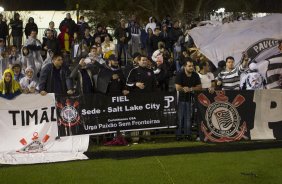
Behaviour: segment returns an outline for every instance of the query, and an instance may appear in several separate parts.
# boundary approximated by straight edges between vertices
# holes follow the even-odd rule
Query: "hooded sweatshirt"
[[[8,99],[11,99],[16,96],[20,94],[21,92],[21,88],[18,82],[14,80],[14,72],[10,69],[6,69],[4,72],[2,80],[0,80],[0,96],[4,97]],[[5,75],[8,73],[10,73],[12,77],[10,83],[9,83],[11,88],[9,93],[6,85],[4,79],[5,81]]]
[[[154,34],[154,30],[156,27],[156,23],[154,22],[152,22],[153,17],[150,17],[149,20],[149,22],[146,26],[145,31],[148,32],[148,28],[151,28]]]
[[[61,30],[61,32],[58,36],[59,41],[60,43],[61,49],[66,51],[68,52],[70,51],[70,47],[73,40],[72,36],[67,32],[66,33],[67,27],[68,26],[63,26]]]
[[[33,79],[33,75],[30,79],[28,76],[26,76],[20,80],[20,85],[22,90],[26,89],[27,87],[30,91],[31,88],[36,88],[37,86],[37,82]],[[29,67],[30,68],[26,68],[25,73],[28,71],[32,71],[34,73],[33,69]]]

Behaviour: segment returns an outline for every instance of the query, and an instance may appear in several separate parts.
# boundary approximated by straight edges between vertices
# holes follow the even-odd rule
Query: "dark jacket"
[[[23,35],[23,29],[22,31],[23,27],[23,21],[18,19],[15,19],[10,21],[10,25],[12,29],[12,32],[11,33],[13,37],[22,37]]]
[[[39,81],[39,92],[44,91],[48,92],[49,93],[54,93],[54,85],[53,72],[55,69],[53,63],[48,63],[41,71]],[[63,94],[67,94],[68,89],[69,91],[73,87],[71,79],[69,77],[70,71],[65,67],[61,67],[60,72],[61,85],[63,93]]]
[[[120,44],[128,44],[129,40],[130,42],[131,36],[131,32],[129,28],[125,28],[119,27],[115,30],[114,35],[117,40],[117,43]],[[125,39],[123,43],[120,39],[123,37],[125,37]]]
[[[75,81],[76,81],[76,91],[81,95],[86,93],[83,90],[83,86],[89,84],[85,84],[84,80],[83,82],[83,77],[81,72],[82,70],[81,65],[78,64],[72,71],[69,78],[70,78]],[[98,73],[99,69],[93,65],[88,65],[86,69],[84,70],[86,70],[91,82],[91,84],[93,87],[93,94],[94,92],[95,84],[94,75]]]
[[[121,69],[120,68],[116,69],[111,69],[110,67],[102,65],[100,65],[100,70],[97,76],[97,83],[96,81],[97,87],[97,91],[104,94],[111,95],[122,95],[122,92],[125,88],[125,80],[124,75]],[[112,78],[113,74],[117,74],[119,77],[119,79],[117,79],[113,80]]]
[[[156,86],[157,82],[156,83],[156,78],[152,70],[150,69],[138,66],[138,67],[135,68],[131,70],[127,79],[126,84],[130,91],[137,92],[145,93],[146,92],[152,92],[156,90]],[[144,83],[145,88],[143,89],[138,88],[136,85],[137,81],[138,82]]]
[[[6,38],[8,35],[8,27],[6,22],[4,21],[0,21],[0,38],[4,38],[2,39],[6,40]]]
[[[183,33],[181,29],[179,28],[172,28],[171,31],[171,37],[170,35],[172,44],[173,44],[177,42],[179,37],[182,35],[183,35]]]
[[[158,43],[162,41],[162,40],[161,36],[159,36],[153,35],[151,38],[152,47],[153,51],[159,50],[158,49]]]
[[[33,29],[34,30],[38,33],[38,28],[37,24],[32,21],[33,19],[34,18],[30,17],[28,23],[26,24],[24,32],[25,32],[26,37],[28,37]]]
[[[43,50],[46,45],[49,51],[50,50],[55,54],[59,54],[61,50],[60,47],[60,43],[58,39],[56,38],[50,39],[48,38],[44,38],[43,41],[42,46]]]
[[[69,33],[72,37],[73,36],[75,31],[76,33],[78,29],[77,28],[77,24],[73,21],[75,20],[65,18],[60,24],[59,27],[59,29],[62,33],[63,29],[62,31],[63,26],[65,26],[69,28]]]

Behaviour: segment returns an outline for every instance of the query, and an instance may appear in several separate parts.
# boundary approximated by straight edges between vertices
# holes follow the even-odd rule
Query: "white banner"
[[[12,100],[7,100],[3,98],[0,98],[0,163],[5,164],[21,164],[38,163],[64,161],[78,159],[87,159],[83,152],[87,151],[89,142],[89,136],[76,136],[59,138],[56,117],[54,94],[49,94],[45,96],[37,95],[25,95],[23,94]]]
[[[268,16],[252,20],[237,21],[220,25],[208,25],[192,29],[189,33],[194,40],[196,47],[200,49],[200,52],[206,56],[209,59],[217,66],[218,62],[227,58],[225,57],[232,56],[235,58],[235,62],[238,63],[242,56],[242,52],[246,52],[250,55],[255,55],[251,58],[258,62],[278,53],[279,51],[277,47],[278,41],[282,39],[282,14],[273,14]]]

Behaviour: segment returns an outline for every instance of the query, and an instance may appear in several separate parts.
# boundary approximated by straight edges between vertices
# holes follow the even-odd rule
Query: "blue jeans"
[[[128,44],[117,44],[118,50],[118,61],[120,66],[125,66],[127,64],[127,60]],[[123,51],[124,57],[124,62],[122,62],[121,57]]]
[[[191,116],[192,110],[191,106],[191,102],[179,102],[178,105],[178,127],[176,131],[176,135],[178,136],[182,135],[186,136],[191,135],[191,125],[192,127]]]

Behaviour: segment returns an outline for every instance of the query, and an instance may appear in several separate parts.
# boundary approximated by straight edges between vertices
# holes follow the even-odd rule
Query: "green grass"
[[[248,183],[263,183],[280,184],[282,180],[282,148],[270,149],[250,151],[220,152],[192,153],[187,153],[164,156],[148,156],[139,158],[97,159],[62,163],[29,165],[8,166],[0,165],[0,184],[13,184],[15,183],[38,184],[42,183],[47,184],[66,183],[70,184],[97,183],[104,183],[108,184],[117,183],[125,184],[130,183],[134,184],[138,183],[145,184],[167,184],[206,183],[211,184]],[[95,153],[103,151],[112,152],[126,150],[133,151],[131,150],[157,149],[161,148],[188,147],[192,149],[198,146],[218,146],[213,144],[183,142],[161,143],[155,144],[151,143],[145,144],[141,144],[125,147],[94,147],[89,150]],[[229,146],[234,144],[226,144]]]

